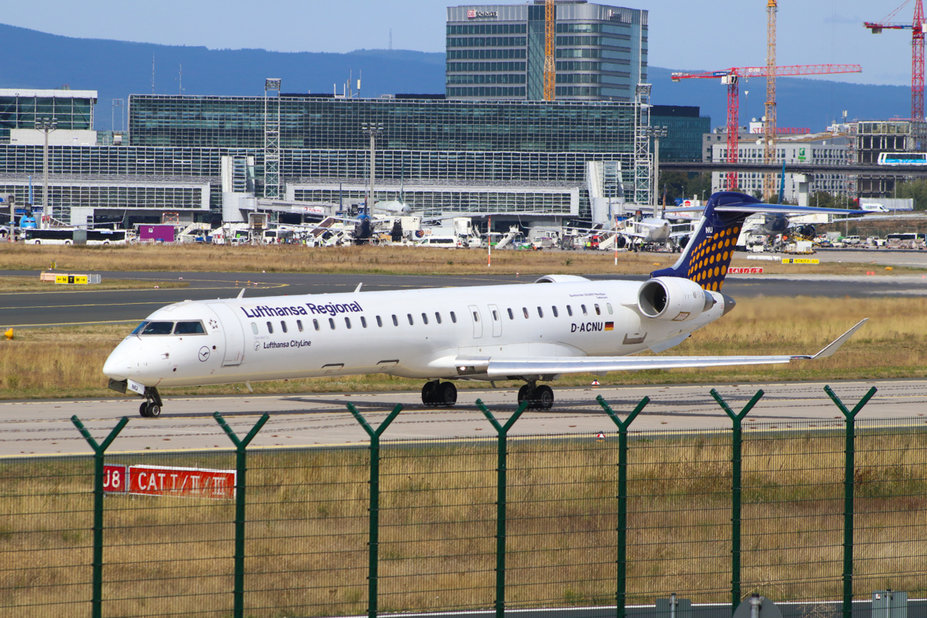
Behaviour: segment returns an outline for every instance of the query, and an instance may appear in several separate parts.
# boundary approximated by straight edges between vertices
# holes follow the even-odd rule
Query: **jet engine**
[[[716,302],[715,298],[698,284],[688,279],[673,277],[657,277],[647,281],[641,285],[638,295],[638,307],[640,312],[647,317],[673,321],[685,321],[711,308]]]

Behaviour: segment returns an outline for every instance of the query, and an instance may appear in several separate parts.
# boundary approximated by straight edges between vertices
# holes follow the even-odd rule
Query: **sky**
[[[162,0],[153,3],[134,0],[35,0],[6,3],[0,22],[57,35],[224,49],[258,48],[274,51],[345,52],[361,49],[404,49],[443,53],[447,3],[436,0]],[[858,83],[909,85],[911,78],[911,30],[887,30],[876,36],[863,27],[863,21],[883,21],[894,13],[893,22],[912,23],[914,0],[778,0],[777,33],[777,64],[861,64],[862,74],[834,75],[827,78]],[[651,0],[599,3],[649,10],[649,65],[680,70],[715,70],[738,66],[766,66],[767,0]],[[473,4],[521,4],[525,2],[498,0]]]

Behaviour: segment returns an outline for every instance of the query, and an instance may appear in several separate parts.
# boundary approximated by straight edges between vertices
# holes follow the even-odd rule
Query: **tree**
[[[901,198],[913,198],[914,202],[914,210],[923,210],[927,209],[927,179],[919,179],[915,180],[910,180],[896,184],[896,197]]]

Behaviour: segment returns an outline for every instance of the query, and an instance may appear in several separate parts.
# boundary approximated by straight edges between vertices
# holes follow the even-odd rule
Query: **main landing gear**
[[[550,410],[553,404],[554,398],[552,389],[546,385],[537,385],[535,381],[530,381],[519,389],[517,398],[519,405],[527,401],[527,408],[531,409]]]
[[[162,405],[162,401],[160,395],[155,387],[145,387],[145,391],[144,395],[147,400],[141,404],[139,408],[139,412],[142,417],[156,417],[160,415]]]
[[[455,385],[451,382],[441,382],[438,380],[428,381],[423,387],[421,396],[424,405],[453,406],[457,400],[457,390]]]

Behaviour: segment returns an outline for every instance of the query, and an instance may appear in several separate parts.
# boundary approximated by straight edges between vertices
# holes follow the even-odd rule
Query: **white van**
[[[861,205],[860,209],[864,211],[871,212],[889,212],[889,209],[882,204],[878,203],[870,203]]]

